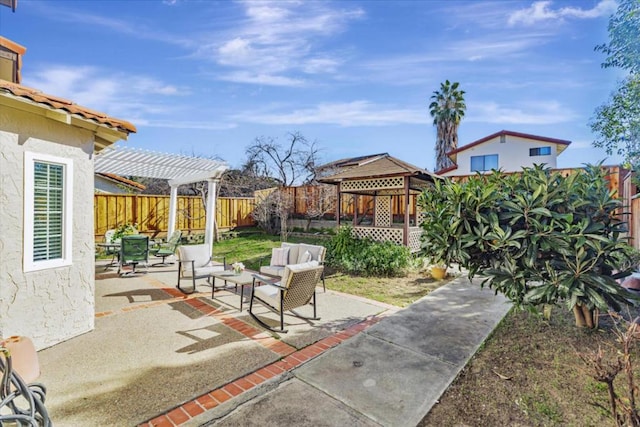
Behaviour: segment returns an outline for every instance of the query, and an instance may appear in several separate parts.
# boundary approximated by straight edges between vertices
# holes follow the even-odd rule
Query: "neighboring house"
[[[104,194],[138,194],[145,190],[146,187],[142,184],[125,178],[118,175],[106,173],[96,173],[95,176],[95,184],[94,182],[95,193]]]
[[[442,176],[459,176],[472,175],[478,172],[484,173],[496,169],[500,169],[504,172],[516,172],[521,170],[522,168],[544,163],[551,168],[557,168],[557,156],[563,152],[571,143],[571,141],[503,130],[449,152],[448,155],[455,164],[451,167],[435,172]]]
[[[127,137],[137,129],[129,123],[21,85],[17,82],[0,78],[0,244],[0,336],[22,335],[31,337],[37,348],[42,349],[92,330],[94,326],[95,305],[94,300],[94,241],[93,237],[94,153]]]

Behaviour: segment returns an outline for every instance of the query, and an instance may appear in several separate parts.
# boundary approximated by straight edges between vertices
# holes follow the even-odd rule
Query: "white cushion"
[[[301,263],[305,263],[312,260],[312,255],[308,250],[306,251],[300,255],[298,262]]]
[[[283,273],[285,268],[284,266],[277,266],[271,265],[269,266],[264,266],[260,267],[260,273],[261,273],[274,276],[282,276]]]
[[[207,266],[210,260],[210,253],[207,244],[200,244],[198,245],[183,245],[178,248],[180,260],[183,261],[194,261],[194,267],[198,268],[201,267]],[[191,266],[184,263],[183,265],[183,269],[191,269]]]
[[[321,262],[324,262],[324,257],[325,247],[317,245],[312,245],[301,243],[299,244],[300,258],[298,263],[303,262],[302,258],[302,254],[308,251],[311,255],[311,259]]]
[[[225,270],[224,265],[220,263],[216,263],[211,265],[203,267],[195,268],[195,273],[196,277],[206,276],[211,274],[211,273],[223,271]],[[185,273],[185,277],[190,277],[191,273],[188,269]]]
[[[292,264],[285,266],[284,270],[281,276],[281,284],[286,287],[287,285],[288,278],[291,272],[295,272],[319,266],[318,261],[308,261],[310,262],[296,264]]]
[[[286,247],[287,248],[272,248],[272,254],[270,264],[272,266],[285,266],[288,262],[290,248]]]
[[[293,264],[298,263],[300,245],[291,243],[284,242],[280,244],[282,248],[289,248],[289,254],[288,261],[284,264]]]
[[[254,291],[256,296],[265,302],[271,305],[276,308],[280,308],[280,289],[272,285],[267,284],[259,286],[256,286]]]

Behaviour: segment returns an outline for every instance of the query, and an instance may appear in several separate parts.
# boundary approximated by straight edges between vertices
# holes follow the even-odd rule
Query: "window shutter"
[[[40,162],[35,161],[34,166],[34,188],[33,261],[39,261],[63,258],[63,240],[64,220],[63,216],[64,202],[64,165]]]

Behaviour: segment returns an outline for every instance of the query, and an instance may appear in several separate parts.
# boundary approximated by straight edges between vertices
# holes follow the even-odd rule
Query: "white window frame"
[[[530,157],[543,156],[550,156],[552,153],[551,146],[541,146],[539,147],[533,147],[529,149],[529,155]],[[545,149],[549,151],[547,154],[542,154],[541,151]]]
[[[470,156],[470,170],[472,173],[475,172],[485,172],[490,171],[493,169],[499,169],[499,154],[486,154],[482,155]],[[486,164],[487,162],[487,157],[493,157],[495,156],[497,164],[497,168],[487,168]],[[472,164],[473,166],[473,159],[475,159],[476,158],[482,158],[483,162],[483,168],[481,169],[473,169]]]
[[[24,159],[24,227],[23,268],[25,272],[35,271],[68,266],[72,264],[72,250],[73,190],[73,163],[72,159],[31,152],[25,152]],[[35,187],[34,168],[36,162],[51,163],[63,166],[63,223],[62,258],[38,261],[34,261],[33,257],[34,241],[34,205]]]

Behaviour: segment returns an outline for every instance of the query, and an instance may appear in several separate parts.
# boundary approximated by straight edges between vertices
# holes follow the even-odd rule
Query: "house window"
[[[530,156],[539,156],[550,155],[551,153],[551,149],[550,145],[545,147],[541,147],[531,148],[530,151]]]
[[[471,172],[482,171],[488,171],[494,169],[498,169],[498,154],[491,154],[493,155],[475,156],[471,156]]]
[[[25,152],[24,243],[24,271],[33,271],[71,265],[72,209],[72,186],[73,166],[71,160],[37,153]]]

